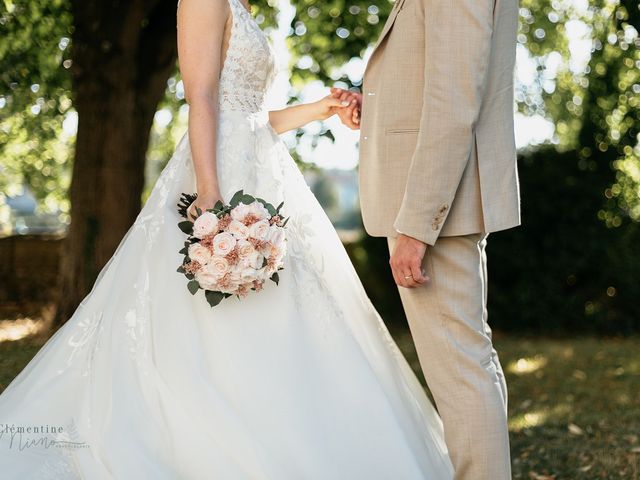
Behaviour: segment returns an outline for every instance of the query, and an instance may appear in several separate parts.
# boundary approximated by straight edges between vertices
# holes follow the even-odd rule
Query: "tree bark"
[[[134,0],[106,2],[95,0],[73,0],[74,27],[72,47],[74,104],[79,118],[73,173],[70,191],[71,219],[61,266],[60,291],[56,319],[58,327],[70,317],[80,302],[89,292],[98,275],[139,213],[144,182],[144,168],[150,130],[157,107],[164,94],[167,79],[175,67],[177,55],[176,42],[176,2],[171,0]]]

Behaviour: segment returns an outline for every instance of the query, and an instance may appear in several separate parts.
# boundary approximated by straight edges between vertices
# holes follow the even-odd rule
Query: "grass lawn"
[[[496,335],[495,342],[507,379],[509,394],[509,410],[513,472],[513,479],[552,480],[620,479],[631,480],[640,479],[640,338],[618,339],[580,338],[571,339],[519,338]],[[403,332],[394,336],[415,370],[420,368],[410,336]]]
[[[640,338],[614,339],[582,338],[571,339],[519,338],[496,335],[495,342],[508,380],[513,479],[545,480],[618,479],[631,480],[640,478]],[[0,340],[0,392],[4,389],[15,375],[24,367],[44,342],[44,337],[35,335],[18,340]],[[415,370],[420,369],[410,336],[404,331],[398,331],[394,336]]]

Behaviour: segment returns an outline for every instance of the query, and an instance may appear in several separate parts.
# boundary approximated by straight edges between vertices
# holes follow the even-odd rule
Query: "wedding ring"
[[[405,276],[404,279],[411,279],[414,277],[410,276]]]

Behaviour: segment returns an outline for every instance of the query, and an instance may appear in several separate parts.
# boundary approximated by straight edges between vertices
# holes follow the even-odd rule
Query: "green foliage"
[[[523,225],[520,229],[492,236],[489,242],[493,320],[500,328],[552,331],[594,331],[604,333],[628,333],[640,330],[640,310],[635,299],[640,298],[637,276],[640,266],[640,115],[640,38],[640,11],[635,1],[593,2],[585,12],[576,12],[569,2],[523,1],[521,39],[543,68],[556,51],[564,59],[554,80],[549,82],[544,69],[539,70],[539,83],[547,86],[539,91],[541,104],[537,105],[525,96],[524,112],[545,112],[555,123],[558,145],[524,153],[521,163]],[[583,22],[593,47],[586,68],[571,68],[566,31],[566,21]]]
[[[533,89],[518,92],[521,109],[527,113],[545,113],[555,124],[560,150],[575,150],[579,157],[579,167],[584,170],[599,171],[607,181],[597,192],[606,195],[598,215],[607,225],[617,227],[630,220],[640,221],[640,37],[640,11],[636,0],[602,1],[591,2],[585,11],[578,10],[573,2],[550,2],[546,0],[522,0],[521,5],[521,24],[519,40],[527,49],[539,65],[539,78]],[[571,63],[571,55],[567,29],[569,25],[584,29],[584,38],[592,43],[591,57],[585,69]],[[557,73],[548,72],[545,67],[557,61],[559,56],[561,60]]]
[[[293,69],[292,82],[296,88],[313,79],[319,79],[329,85],[340,79],[348,85],[361,85],[361,79],[352,80],[340,71],[341,67],[354,57],[361,57],[367,48],[377,38],[392,7],[393,3],[387,0],[357,0],[353,1],[339,0],[322,1],[310,0],[293,0],[292,4],[296,7],[296,14],[292,26],[292,33],[288,43],[298,57]]]
[[[69,2],[65,0],[37,1],[18,1],[4,0],[0,5],[0,28],[2,32],[0,43],[0,176],[0,191],[14,195],[22,183],[29,184],[36,196],[48,211],[68,211],[68,204],[65,200],[65,193],[69,184],[70,165],[69,160],[74,138],[63,133],[63,119],[68,118],[73,121],[69,51],[72,23]]]

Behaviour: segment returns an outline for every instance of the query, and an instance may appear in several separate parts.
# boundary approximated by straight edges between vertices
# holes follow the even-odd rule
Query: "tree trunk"
[[[139,212],[144,181],[145,156],[154,115],[165,91],[167,79],[175,67],[177,54],[175,41],[176,27],[176,2],[171,0],[135,0],[106,2],[95,0],[73,0],[74,27],[72,47],[74,104],[79,118],[73,174],[70,191],[71,207],[71,220],[61,265],[60,294],[55,324],[60,325],[71,316],[82,299],[88,294],[98,274],[113,253]]]

